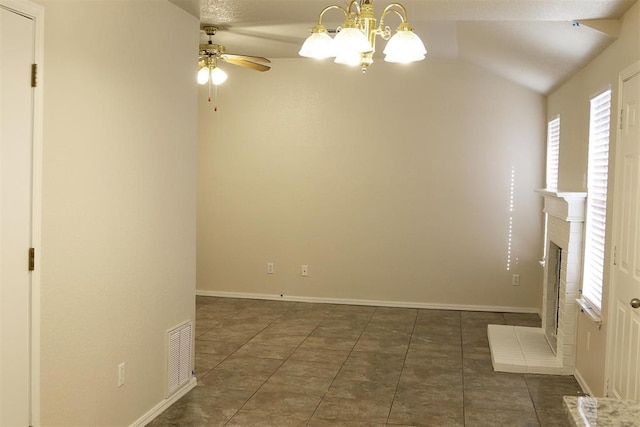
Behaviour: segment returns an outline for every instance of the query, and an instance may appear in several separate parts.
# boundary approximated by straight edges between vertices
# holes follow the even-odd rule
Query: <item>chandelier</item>
[[[407,15],[405,7],[398,3],[389,4],[383,11],[378,26],[375,19],[373,0],[351,0],[346,8],[336,5],[327,6],[320,13],[317,23],[312,30],[312,34],[306,39],[299,52],[300,56],[321,59],[335,57],[335,63],[361,67],[364,73],[372,63],[375,50],[376,37],[379,36],[388,41],[383,52],[385,62],[408,63],[423,60],[427,52],[422,41],[413,31],[407,20]],[[337,33],[333,39],[322,22],[324,14],[333,8],[344,12],[345,22],[337,29]],[[397,28],[396,32],[392,37],[390,27],[384,25],[384,20],[390,14],[394,14],[401,18],[401,23]]]

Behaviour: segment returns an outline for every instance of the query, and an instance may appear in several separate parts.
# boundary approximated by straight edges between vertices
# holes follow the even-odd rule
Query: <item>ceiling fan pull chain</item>
[[[214,111],[217,111],[217,85],[213,85],[214,87],[214,95],[213,99],[214,103]],[[212,102],[211,89],[212,84],[211,80],[209,80],[208,85],[208,102]]]
[[[218,109],[217,106],[217,89],[218,85],[214,85],[214,110],[216,113]]]

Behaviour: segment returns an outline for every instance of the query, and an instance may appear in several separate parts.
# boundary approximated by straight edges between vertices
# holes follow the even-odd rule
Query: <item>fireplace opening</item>
[[[549,263],[547,271],[547,295],[545,319],[546,328],[544,332],[548,342],[554,354],[557,352],[557,340],[559,321],[559,312],[561,285],[561,280],[562,248],[550,241],[547,262]]]

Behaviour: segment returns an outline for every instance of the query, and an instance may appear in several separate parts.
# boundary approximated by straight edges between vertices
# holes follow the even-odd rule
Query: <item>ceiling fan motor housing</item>
[[[225,53],[225,48],[223,45],[215,44],[210,41],[206,44],[200,44],[200,48],[201,54],[212,55],[221,55]]]
[[[208,66],[206,67],[216,66],[216,60],[219,59],[231,64],[263,72],[271,68],[264,63],[270,63],[270,59],[256,56],[246,55],[230,54],[226,52],[225,46],[218,44],[214,44],[211,37],[216,34],[218,27],[210,25],[205,25],[200,28],[207,34],[209,38],[206,44],[199,44],[199,63],[201,67]]]

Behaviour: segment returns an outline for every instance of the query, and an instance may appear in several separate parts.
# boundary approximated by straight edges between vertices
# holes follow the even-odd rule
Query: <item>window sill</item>
[[[583,298],[579,298],[575,300],[580,307],[582,313],[586,314],[588,319],[594,323],[600,328],[602,324],[602,319],[600,315],[592,305],[592,304]]]

